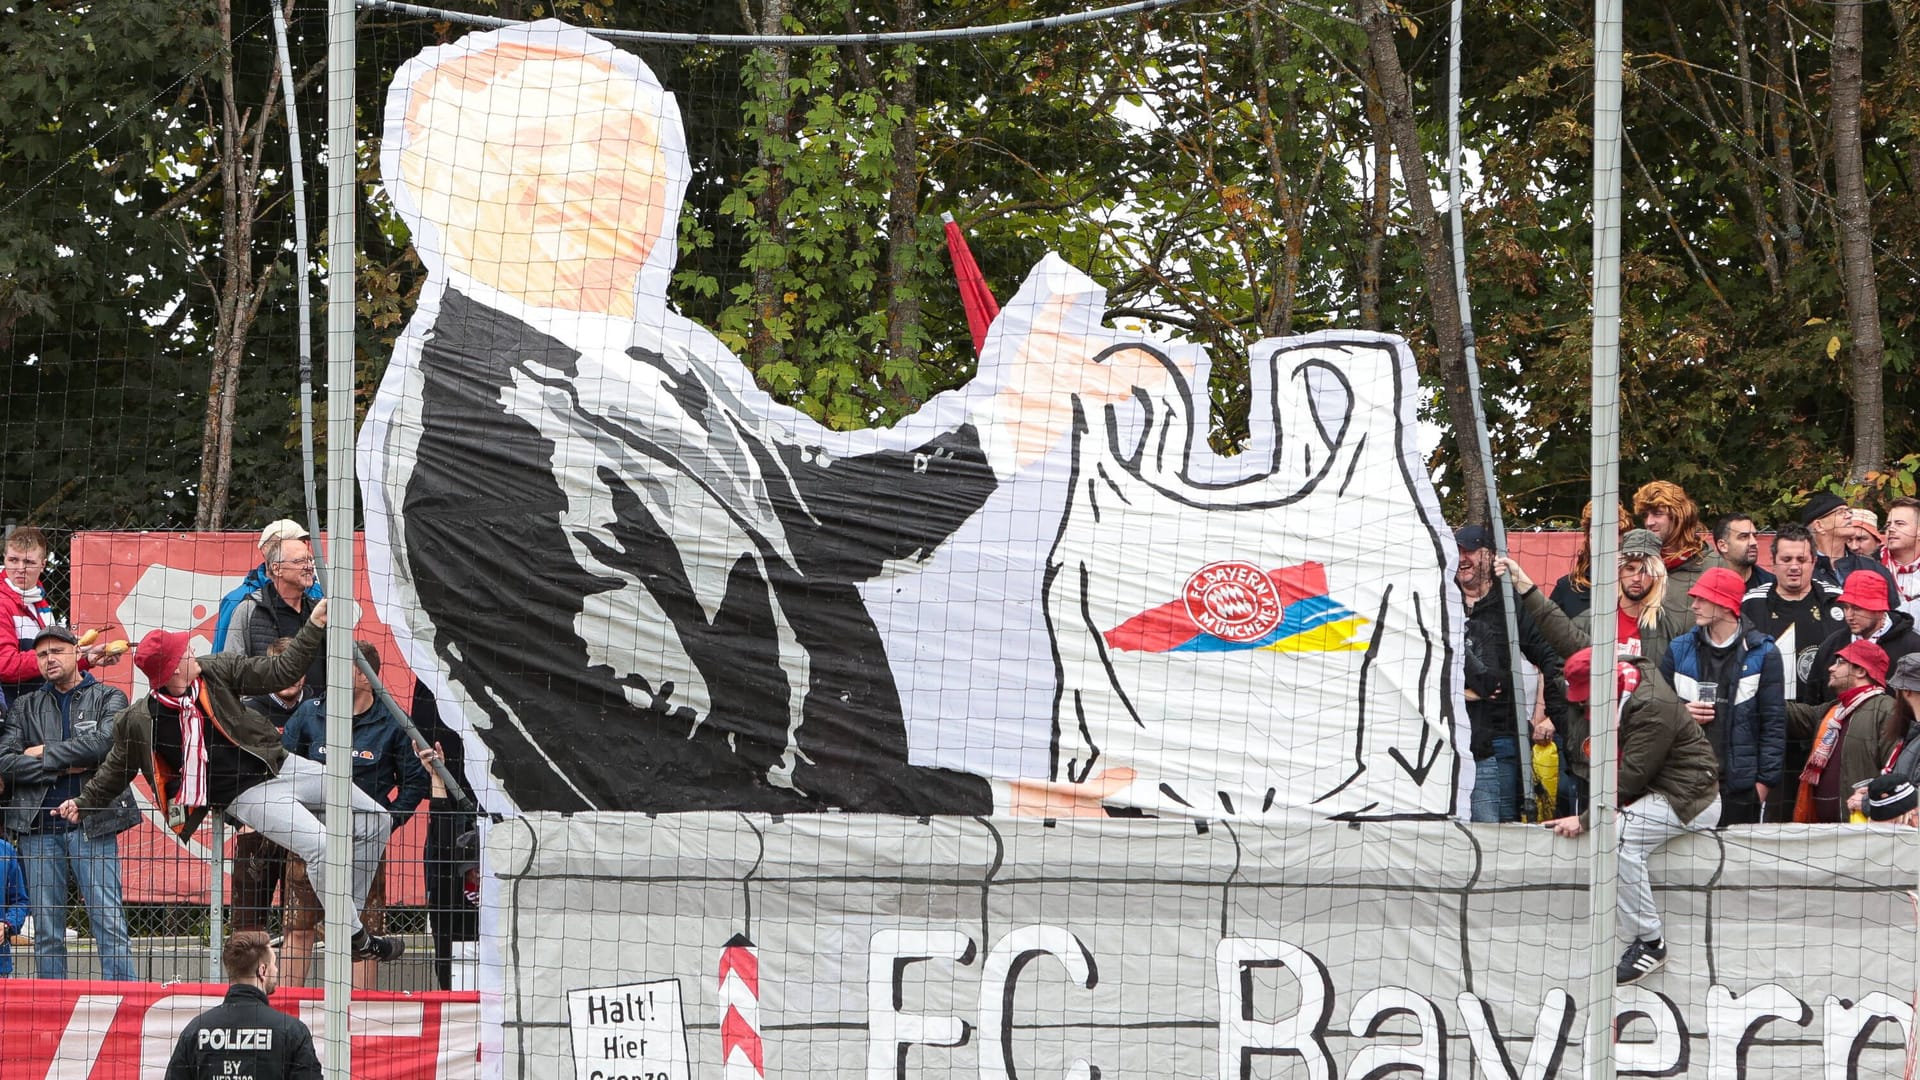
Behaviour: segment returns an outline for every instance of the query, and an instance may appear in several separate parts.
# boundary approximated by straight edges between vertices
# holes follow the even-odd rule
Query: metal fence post
[[[224,942],[224,905],[226,866],[225,853],[226,819],[223,813],[209,813],[208,819],[211,835],[209,864],[210,876],[208,907],[209,946],[207,982],[218,983],[226,981],[221,958]]]

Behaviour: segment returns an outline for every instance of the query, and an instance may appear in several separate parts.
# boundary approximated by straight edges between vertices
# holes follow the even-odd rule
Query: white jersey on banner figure
[[[471,778],[491,810],[845,810],[919,814],[1159,812],[1211,817],[1299,807],[1372,818],[1447,813],[1457,781],[1452,545],[1409,441],[1416,387],[1404,345],[1373,335],[1337,335],[1263,344],[1256,352],[1254,433],[1248,452],[1223,460],[1204,448],[1206,369],[1199,352],[1101,326],[1105,292],[1054,255],[1041,261],[991,329],[975,379],[887,429],[835,433],[769,396],[719,340],[666,303],[688,156],[675,101],[637,58],[558,21],[481,32],[424,52],[400,69],[387,98],[382,179],[430,274],[358,440],[375,599],[423,684],[467,739]]]

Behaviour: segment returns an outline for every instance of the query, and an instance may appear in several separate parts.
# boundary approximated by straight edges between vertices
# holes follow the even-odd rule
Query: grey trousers
[[[1662,923],[1649,878],[1648,861],[1652,853],[1673,838],[1687,832],[1712,830],[1721,818],[1722,806],[1718,798],[1690,822],[1682,823],[1664,796],[1649,793],[1621,811],[1619,844],[1617,857],[1618,889],[1617,895],[1620,925],[1633,940],[1652,941],[1662,938]]]
[[[318,763],[291,753],[285,760],[278,775],[246,790],[227,807],[226,814],[306,861],[311,883],[322,904],[326,904],[328,867],[325,858],[325,769]],[[344,914],[355,934],[361,929],[360,913],[391,833],[392,816],[378,802],[355,786],[351,790],[353,854],[350,910]]]

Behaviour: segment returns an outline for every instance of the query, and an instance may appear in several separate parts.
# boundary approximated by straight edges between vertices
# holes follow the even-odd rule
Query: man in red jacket
[[[45,598],[41,580],[49,552],[49,541],[40,529],[31,525],[18,527],[5,538],[4,575],[0,582],[0,668],[0,707],[44,685],[33,643],[42,629],[59,621]],[[81,671],[117,662],[117,656],[108,657],[101,642],[81,649]]]

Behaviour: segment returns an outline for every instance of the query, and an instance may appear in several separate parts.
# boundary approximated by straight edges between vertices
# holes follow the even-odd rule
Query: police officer
[[[300,1019],[275,1009],[268,1001],[278,982],[278,958],[266,933],[249,929],[232,934],[223,948],[222,963],[232,983],[224,1003],[197,1016],[181,1033],[165,1075],[165,1080],[320,1080],[321,1070],[309,1029]]]

